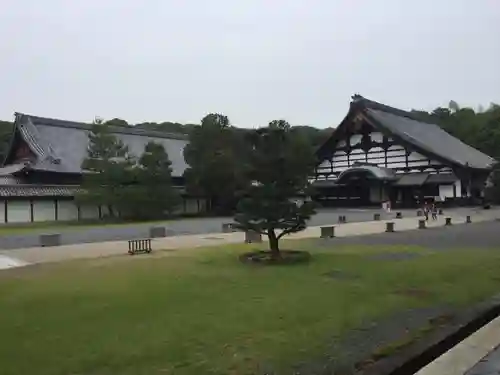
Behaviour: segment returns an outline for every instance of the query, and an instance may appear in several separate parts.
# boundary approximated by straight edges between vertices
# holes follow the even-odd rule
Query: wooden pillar
[[[34,206],[33,199],[30,199],[29,204],[30,202],[30,222],[34,222]]]
[[[8,200],[7,198],[4,202],[4,222],[7,223],[8,223]]]
[[[78,221],[81,220],[81,209],[79,203],[77,206],[77,219]]]
[[[102,206],[100,205],[98,205],[98,213],[99,219],[102,219]]]
[[[54,201],[54,210],[55,216],[54,214],[55,221],[58,221],[59,217],[58,212],[58,201],[56,198]]]

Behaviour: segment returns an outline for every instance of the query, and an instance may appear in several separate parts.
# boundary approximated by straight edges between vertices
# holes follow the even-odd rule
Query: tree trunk
[[[275,229],[270,229],[268,232],[269,245],[271,253],[271,255],[273,259],[277,259],[281,258],[281,256],[279,248],[279,241],[274,230]]]

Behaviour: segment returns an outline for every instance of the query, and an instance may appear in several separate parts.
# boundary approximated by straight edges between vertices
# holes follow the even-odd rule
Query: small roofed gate
[[[393,171],[387,168],[382,168],[370,165],[358,165],[342,172],[339,176],[336,183],[346,186],[346,190],[349,202],[356,206],[365,205],[378,205],[383,201],[387,200],[389,191],[389,184],[396,179]]]

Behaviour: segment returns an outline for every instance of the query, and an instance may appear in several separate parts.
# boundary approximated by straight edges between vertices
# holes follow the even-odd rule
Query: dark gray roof
[[[72,197],[81,190],[78,186],[53,185],[49,186],[45,185],[0,185],[0,197]]]
[[[458,180],[457,176],[453,173],[441,173],[437,174],[431,174],[426,181],[427,184],[452,184]]]
[[[393,170],[389,168],[385,168],[372,165],[358,165],[352,167],[345,170],[339,175],[337,180],[341,180],[345,176],[352,173],[361,172],[367,172],[377,179],[382,180],[390,180],[397,179]]]
[[[429,173],[409,173],[401,176],[394,184],[396,186],[420,186],[424,184],[428,178],[429,177]]]
[[[23,163],[16,163],[18,164],[14,164],[8,165],[4,167],[0,167],[0,176],[9,176],[14,173],[21,171],[26,168],[26,165]]]
[[[457,139],[445,131],[438,125],[420,121],[415,118],[413,114],[375,102],[362,98],[357,97],[356,104],[361,104],[365,114],[378,125],[384,128],[394,135],[415,146],[450,162],[465,167],[477,169],[490,169],[496,162],[494,159]]]
[[[81,164],[87,154],[88,134],[92,125],[88,124],[46,118],[16,113],[16,126],[33,151],[39,156],[36,163],[30,166],[31,169],[69,173],[81,173]],[[133,155],[140,156],[148,142],[153,141],[163,145],[172,163],[172,174],[177,177],[181,176],[187,167],[182,151],[188,142],[186,135],[174,134],[123,127],[111,127],[112,131],[129,149]]]

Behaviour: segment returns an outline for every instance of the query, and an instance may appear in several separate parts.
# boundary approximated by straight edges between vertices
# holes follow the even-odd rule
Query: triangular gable
[[[349,126],[356,122],[366,121],[375,129],[387,137],[392,138],[397,142],[429,158],[434,159],[446,164],[451,164],[456,166],[477,169],[490,169],[495,162],[494,159],[469,146],[447,133],[437,125],[425,123],[416,120],[411,113],[368,100],[360,96],[354,96],[348,113],[341,123],[334,131],[331,137],[324,142],[317,150],[317,155],[319,163],[330,157],[337,144],[348,132]]]

